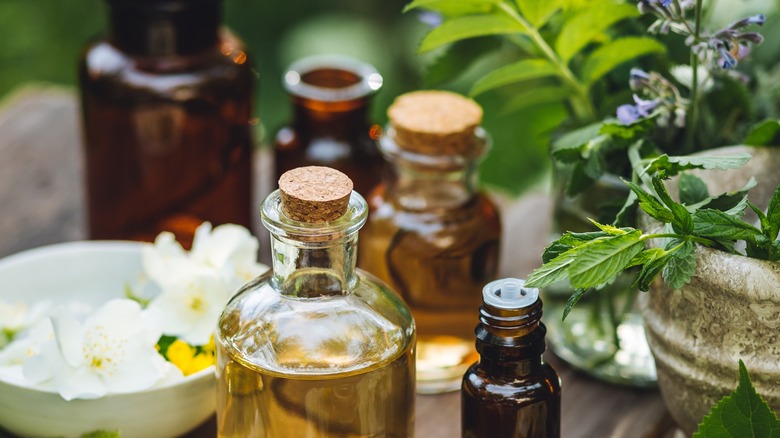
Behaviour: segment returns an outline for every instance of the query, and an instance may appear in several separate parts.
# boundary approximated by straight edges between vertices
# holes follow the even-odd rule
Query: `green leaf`
[[[686,205],[695,204],[709,199],[709,194],[707,186],[702,179],[694,175],[687,173],[682,173],[678,181],[679,197],[681,202]]]
[[[470,92],[472,96],[478,95],[501,86],[528,80],[550,76],[555,74],[557,70],[547,60],[541,59],[526,59],[502,67],[486,75],[475,83]]]
[[[640,207],[649,215],[655,219],[665,223],[671,223],[674,219],[674,214],[659,201],[638,185],[632,182],[626,182],[629,187],[639,200]]]
[[[542,257],[543,263],[547,263],[558,256],[571,249],[582,245],[594,239],[609,236],[605,233],[601,231],[597,232],[577,233],[567,232],[557,240],[551,243],[545,250]]]
[[[675,251],[669,251],[669,258],[662,271],[663,278],[667,285],[674,289],[679,289],[689,283],[695,271],[696,261],[695,244],[689,241],[685,241]],[[677,245],[680,241],[672,241],[669,245]]]
[[[555,12],[556,12],[561,8],[563,1],[561,0],[515,0],[516,3],[522,14],[534,27],[539,28],[543,27],[549,20]]]
[[[591,289],[578,288],[573,291],[572,295],[568,299],[564,309],[562,317],[562,321],[564,322],[574,305],[576,305],[585,293]]]
[[[669,177],[677,175],[680,171],[698,168],[703,169],[714,169],[725,170],[738,168],[747,163],[751,158],[750,154],[744,153],[727,156],[669,156],[665,154],[651,160],[642,172],[650,175],[659,174],[663,177]]]
[[[442,23],[439,27],[435,28],[424,37],[418,50],[419,53],[423,53],[444,45],[460,40],[474,37],[491,35],[521,33],[526,30],[520,23],[502,15],[497,15],[485,14],[483,15],[474,15],[451,18]]]
[[[584,83],[589,86],[593,84],[605,75],[624,63],[648,54],[665,52],[666,47],[655,39],[647,37],[626,37],[606,43],[595,50],[588,57],[583,65],[582,74]]]
[[[737,191],[724,193],[718,196],[709,198],[706,200],[690,206],[696,209],[703,208],[715,209],[722,211],[727,211],[738,207],[741,203],[745,201],[748,191],[757,185],[755,178],[751,177],[744,187]]]
[[[643,245],[641,241],[641,231],[636,230],[626,234],[597,240],[573,250],[577,255],[567,269],[568,275],[572,286],[579,288],[595,287],[603,284],[612,279],[626,267],[636,254],[642,251]]]
[[[683,205],[672,200],[662,180],[655,175],[652,179],[652,183],[653,187],[663,203],[670,209],[674,217],[671,223],[675,232],[682,234],[690,234],[693,230],[693,219],[690,212]]]
[[[431,86],[440,84],[451,80],[461,75],[478,59],[483,55],[497,49],[500,45],[500,40],[496,37],[487,37],[483,38],[477,38],[458,41],[449,46],[446,51],[436,58],[429,64],[425,66],[424,79],[426,86]]]
[[[627,268],[637,266],[644,265],[651,262],[656,259],[660,258],[666,254],[665,250],[661,248],[648,248],[638,254],[631,260],[627,266]]]
[[[157,345],[159,353],[168,361],[167,351],[171,344],[179,338],[172,336],[164,335],[158,340]]]
[[[579,150],[584,145],[591,141],[596,137],[598,137],[603,123],[598,122],[569,132],[552,143],[551,151],[554,155],[557,152],[567,150]]]
[[[747,222],[718,210],[708,209],[702,209],[697,211],[693,215],[694,227],[693,234],[701,237],[718,239],[733,240],[744,240],[751,241],[759,245],[765,245],[770,241],[762,233],[762,232]]]
[[[771,228],[769,224],[768,218],[764,212],[758,207],[752,203],[747,200],[747,204],[756,215],[759,219],[762,231],[767,238],[771,240],[775,240],[771,235]]]
[[[526,281],[526,286],[531,287],[542,288],[555,283],[567,277],[566,268],[574,261],[574,254],[577,249],[575,248],[561,254],[533,271]]]
[[[586,218],[589,222],[598,228],[607,235],[613,235],[611,236],[620,235],[624,235],[635,230],[631,228],[620,228],[610,225],[601,224],[590,218]]]
[[[635,212],[638,199],[636,193],[630,191],[628,196],[624,203],[624,204],[615,216],[615,221],[614,219],[613,225],[618,226],[625,226],[630,225],[635,223],[636,217]]]
[[[543,87],[533,88],[523,92],[515,93],[512,96],[502,109],[503,114],[516,111],[530,107],[548,103],[564,101],[571,96],[571,91],[565,87],[559,86],[541,86]]]
[[[621,124],[617,119],[609,118],[603,122],[603,124],[599,133],[628,140],[634,139],[646,133],[646,132],[655,125],[649,118],[643,118],[633,123],[627,125]]]
[[[762,146],[774,144],[780,141],[778,137],[780,133],[780,120],[776,119],[764,121],[754,126],[749,133],[743,142],[745,145]]]
[[[487,13],[493,10],[494,6],[502,1],[500,0],[416,0],[407,4],[403,9],[403,13],[416,9],[427,9],[439,12],[446,16],[455,16],[480,13]]]
[[[664,250],[656,251],[648,255],[650,259],[645,262],[640,271],[637,278],[636,283],[638,287],[641,291],[648,291],[650,285],[655,278],[662,270],[671,257],[671,254]]]
[[[768,230],[767,237],[771,240],[777,239],[780,228],[780,186],[778,186],[775,191],[773,196],[769,204],[766,215],[768,224]]]
[[[568,63],[577,53],[588,45],[598,36],[615,23],[625,19],[638,16],[639,12],[636,6],[628,3],[602,2],[598,5],[586,8],[565,23],[555,43],[555,50],[564,62]]]
[[[780,438],[780,421],[764,399],[762,399],[753,386],[746,367],[741,359],[739,365],[739,383],[735,391],[721,399],[703,419],[697,430],[692,438]]]

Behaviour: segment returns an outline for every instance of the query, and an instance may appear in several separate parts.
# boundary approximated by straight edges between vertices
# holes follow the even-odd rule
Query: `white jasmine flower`
[[[153,246],[147,246],[142,249],[142,262],[144,270],[151,280],[157,283],[164,283],[169,278],[171,269],[175,271],[177,266],[190,263],[188,256],[179,243],[175,240],[175,236],[169,232],[162,232],[156,238]]]
[[[165,283],[161,284],[162,292],[159,296],[152,300],[149,306],[150,310],[156,311],[163,333],[178,337],[191,345],[204,345],[208,343],[216,326],[218,319],[230,296],[230,292],[222,278],[218,274],[216,270],[190,265],[179,265],[176,271],[169,272]]]
[[[212,230],[211,223],[205,222],[196,231],[191,254],[192,259],[206,266],[216,269],[226,282],[229,289],[234,292],[244,284],[267,271],[268,267],[257,262],[257,256],[259,244],[256,238],[244,227],[232,224],[226,224],[218,226]]]
[[[54,339],[54,331],[50,319],[46,318],[39,321],[25,333],[25,335],[17,338],[0,351],[0,367],[9,366],[22,366],[27,359],[40,354],[42,345]]]
[[[25,380],[30,384],[41,385],[51,383],[65,400],[80,398],[97,398],[109,393],[132,392],[149,388],[166,375],[168,365],[154,347],[162,333],[147,321],[139,303],[126,299],[115,299],[105,304],[85,320],[83,324],[64,308],[57,309],[51,316],[55,339],[41,346],[41,354],[34,356],[25,362],[23,369]]]
[[[32,326],[45,317],[50,305],[49,301],[35,303],[31,306],[21,302],[13,304],[6,302],[0,300],[0,349],[3,348],[26,329]]]

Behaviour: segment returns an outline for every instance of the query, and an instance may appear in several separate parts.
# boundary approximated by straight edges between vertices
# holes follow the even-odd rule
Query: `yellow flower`
[[[207,348],[210,344],[213,352],[213,336],[210,343],[203,347],[203,352],[198,353],[198,349],[191,346],[185,342],[177,339],[168,347],[167,352],[168,360],[181,370],[185,376],[195,373],[212,365],[215,363],[214,356]]]

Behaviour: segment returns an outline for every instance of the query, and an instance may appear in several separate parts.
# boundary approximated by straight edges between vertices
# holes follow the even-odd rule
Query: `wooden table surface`
[[[38,246],[86,238],[78,105],[73,91],[59,88],[29,87],[12,94],[0,103],[0,257]],[[563,383],[562,416],[562,437],[671,437],[674,427],[657,391],[627,389],[599,382],[571,369],[548,352],[546,357],[557,369]],[[546,243],[551,205],[547,194],[535,192],[516,200],[500,200],[505,228],[501,276],[526,276],[539,262],[539,256]],[[416,437],[421,438],[447,438],[460,436],[459,392],[435,396],[418,396],[416,402]],[[257,180],[255,187],[255,205],[259,205],[262,194],[268,193],[269,158],[266,153],[258,153],[255,160]],[[192,437],[215,437],[215,425],[213,419],[192,433]],[[258,224],[254,231],[266,243],[266,233]],[[261,250],[261,258],[268,258],[267,242]]]

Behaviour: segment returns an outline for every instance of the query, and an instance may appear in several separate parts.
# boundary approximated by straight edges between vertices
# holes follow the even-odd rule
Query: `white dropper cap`
[[[516,278],[506,278],[493,281],[484,286],[483,291],[483,299],[485,303],[497,308],[506,309],[516,309],[528,307],[537,301],[539,294],[538,288],[524,288],[525,280]]]

